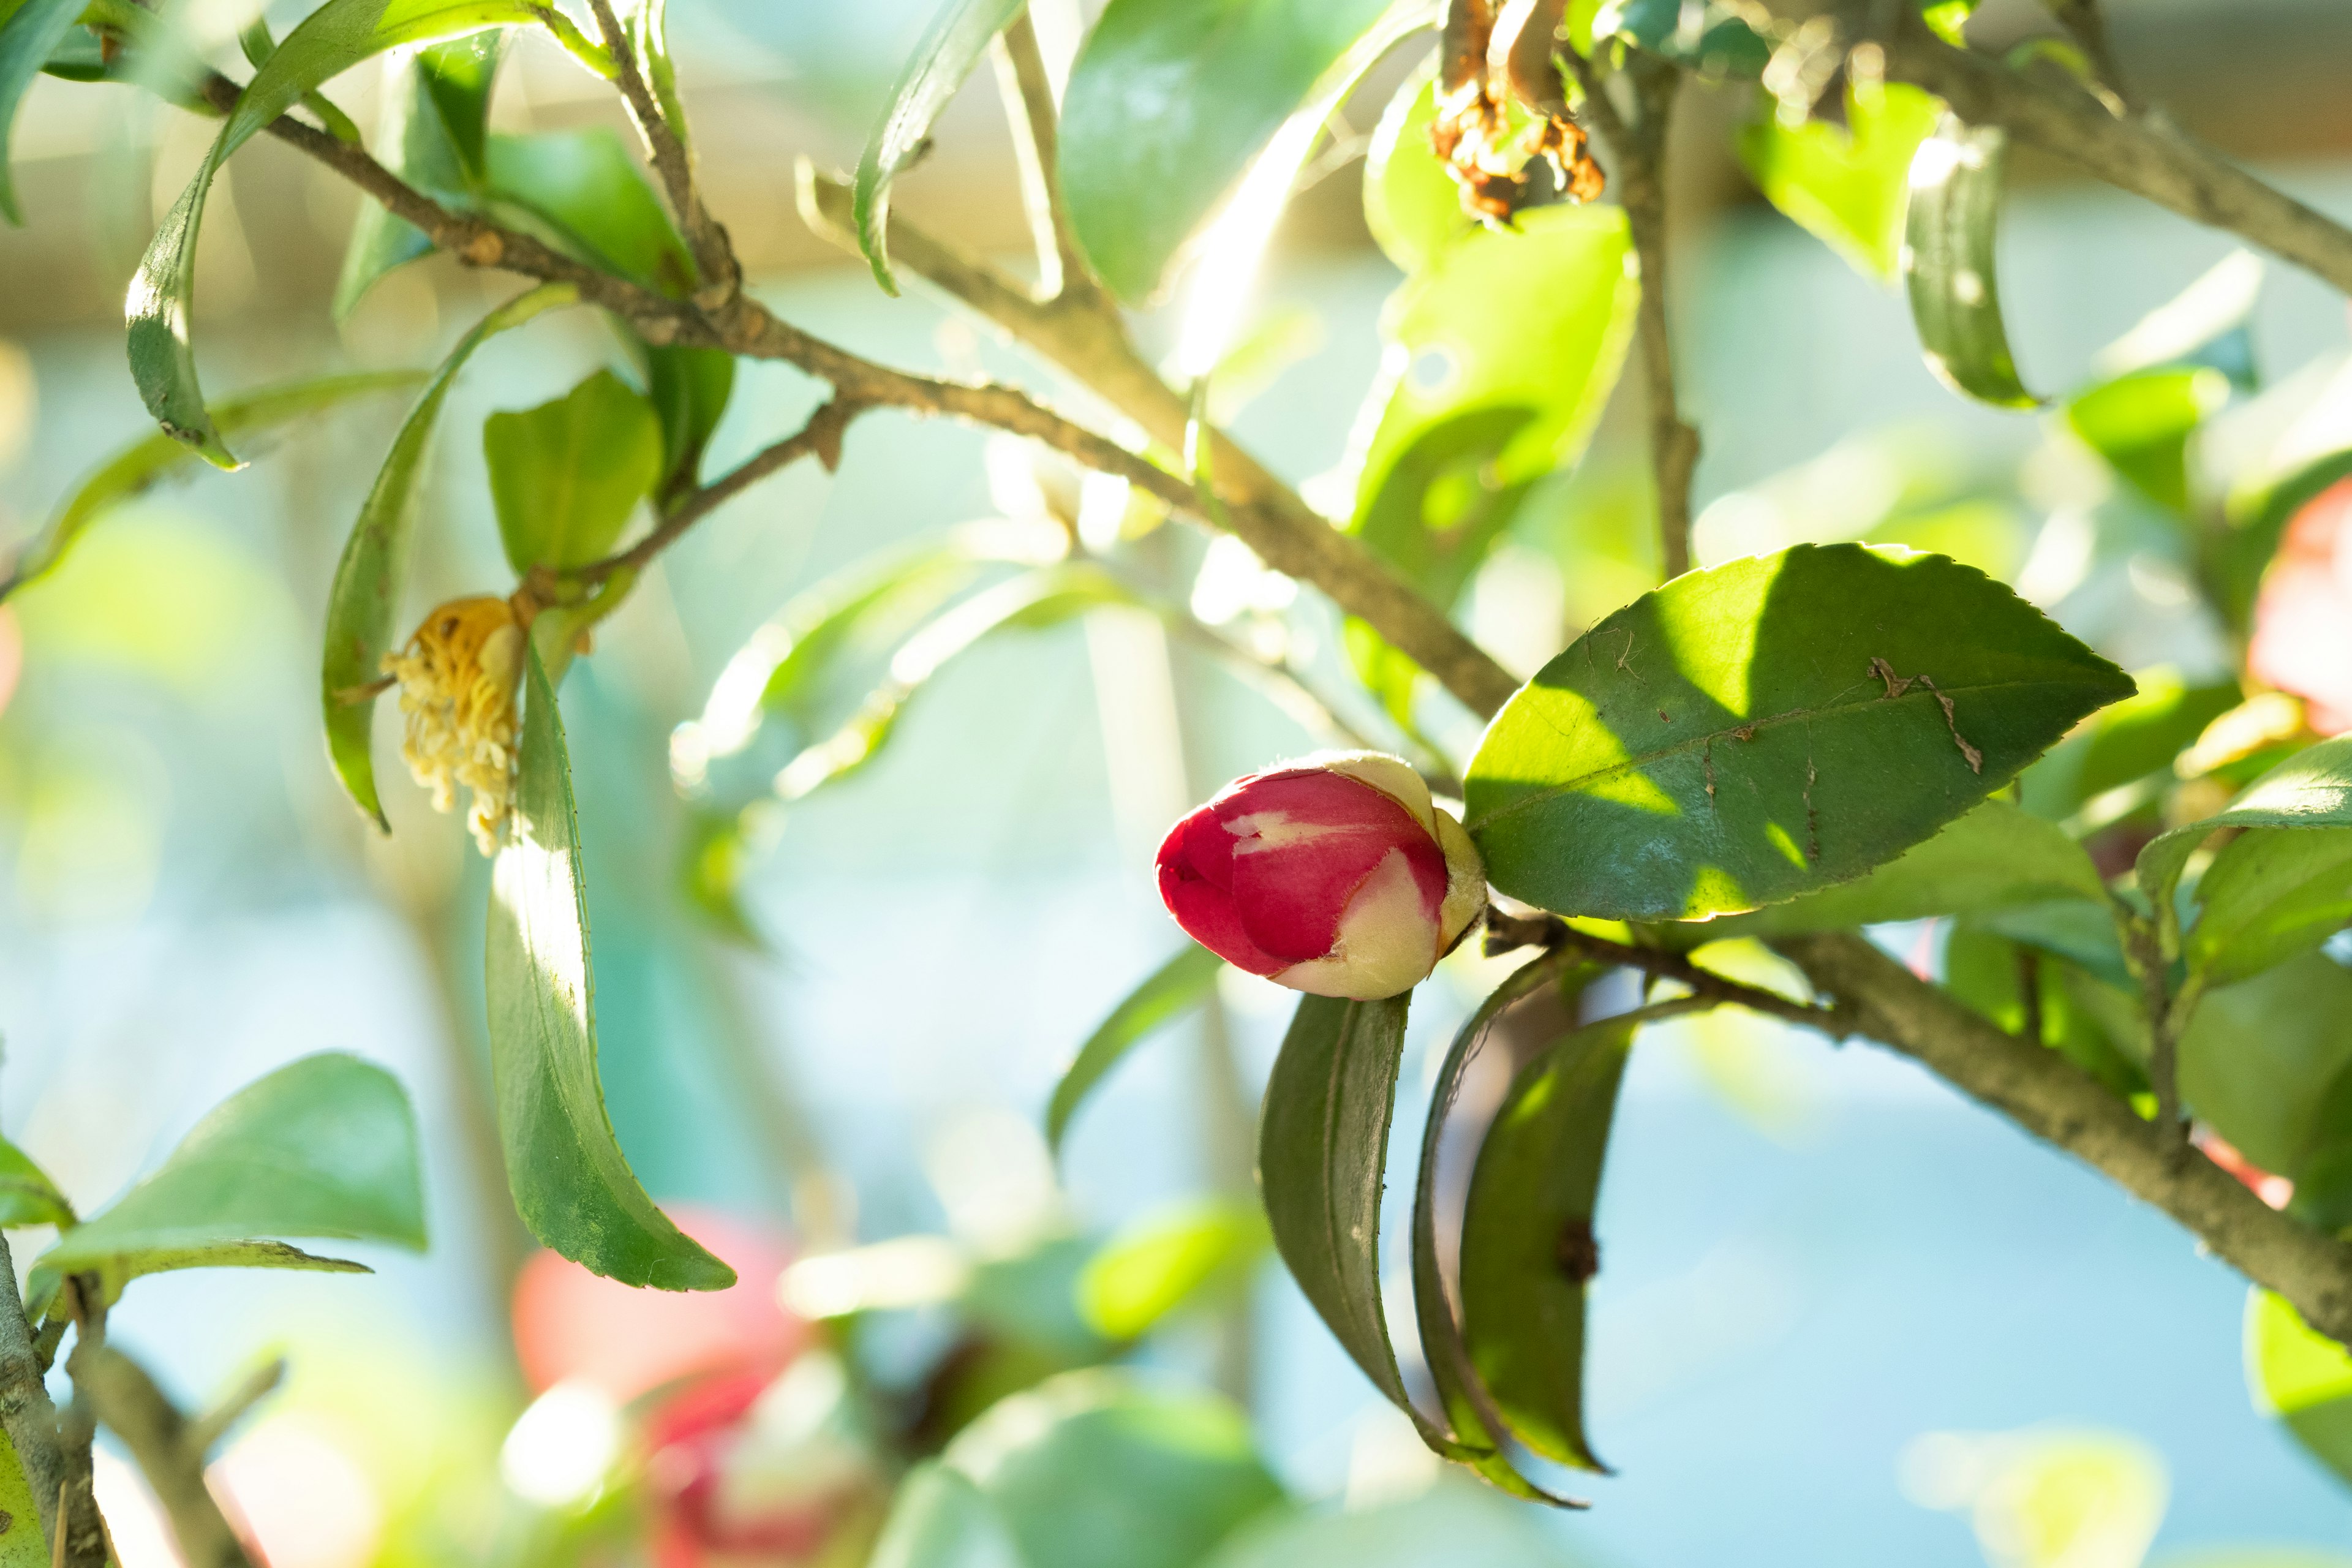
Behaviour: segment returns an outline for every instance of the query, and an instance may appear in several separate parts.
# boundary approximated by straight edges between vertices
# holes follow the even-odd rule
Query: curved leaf
[[[2352,1484],[2352,1351],[2308,1327],[2292,1304],[2284,1298],[2257,1287],[2249,1291],[2244,1325],[2245,1371],[2257,1408],[2281,1421],[2309,1453],[2347,1484]]]
[[[371,744],[374,695],[361,695],[378,679],[380,661],[393,647],[394,619],[404,577],[413,499],[441,407],[459,370],[482,342],[555,307],[577,301],[574,285],[549,283],[526,292],[489,313],[450,352],[397,432],[340,558],[329,595],[321,670],[323,720],[331,762],[350,797],[382,830],[388,830],[373,773]]]
[[[1176,255],[1324,75],[1381,17],[1390,0],[1110,0],[1078,53],[1065,98],[1059,144],[1060,183],[1076,237],[1097,275],[1120,297],[1138,303],[1156,293]]]
[[[465,205],[478,197],[485,176],[485,141],[491,92],[502,52],[503,33],[490,30],[416,49],[402,59],[381,87],[382,105],[374,147],[379,161],[408,184],[443,200]],[[432,251],[430,237],[371,198],[362,200],[331,305],[338,320],[347,316],[371,287],[387,272]]]
[[[486,149],[487,196],[492,212],[537,233],[558,249],[678,299],[691,291],[697,278],[691,257],[636,161],[616,132],[599,126],[585,131],[489,136]]]
[[[2199,426],[2230,401],[2231,383],[2219,369],[2199,366],[2142,371],[2113,379],[2077,395],[2066,405],[2067,423],[2076,435],[2145,497],[2177,515],[2187,516],[2190,507],[2188,443]]]
[[[608,370],[598,370],[561,397],[525,410],[495,412],[484,421],[482,441],[499,533],[509,563],[520,575],[540,565],[562,568],[581,567],[606,556],[660,476],[663,460],[662,422],[648,401]]]
[[[13,225],[24,222],[11,179],[10,132],[23,95],[82,12],[85,0],[22,0],[0,20],[0,210]]]
[[[1093,1089],[1139,1043],[1211,997],[1223,962],[1205,948],[1191,943],[1125,996],[1087,1040],[1055,1087],[1045,1117],[1048,1146],[1057,1154],[1070,1121]]]
[[[1090,1258],[1076,1281],[1080,1315],[1101,1339],[1114,1344],[1132,1342],[1218,1282],[1240,1283],[1271,1240],[1263,1212],[1255,1203],[1242,1199],[1210,1197],[1179,1204],[1124,1226]]]
[[[142,258],[125,303],[131,373],[148,409],[164,431],[223,468],[237,467],[205,407],[189,334],[198,229],[212,177],[223,163],[249,139],[325,81],[369,58],[402,45],[422,43],[499,25],[539,21],[542,8],[517,0],[329,0],[301,22],[257,71],[220,131],[194,177],[164,217]]]
[[[724,1289],[736,1282],[735,1271],[680,1232],[647,1196],[628,1166],[612,1129],[598,1073],[586,909],[567,752],[556,696],[534,646],[529,657],[513,835],[497,856],[488,923],[487,987],[494,1087],[512,1195],[520,1216],[541,1243],[596,1273],[628,1284],[679,1290]]]
[[[1993,580],[1943,557],[1851,544],[1804,546],[1690,574],[1605,618],[1517,692],[1488,729],[1466,778],[1467,826],[1496,888],[1515,897],[1576,917],[1683,919],[1747,910],[1854,878],[1896,857],[1979,802],[2092,710],[2132,693],[2130,679]]]
[[[887,229],[891,182],[928,150],[932,124],[964,82],[992,39],[1022,12],[1025,0],[944,0],[893,89],[889,104],[866,143],[856,173],[853,190],[853,221],[859,243],[881,288],[895,297],[899,291],[887,255]]]
[[[1948,112],[1933,135],[1921,144],[1911,166],[1904,266],[1912,311],[1928,368],[1955,391],[1999,407],[2030,408],[2044,401],[2022,387],[2006,338],[1997,289],[1995,248],[2006,137],[1998,128],[1970,128]]]
[[[0,579],[0,600],[56,568],[81,534],[110,509],[194,464],[196,455],[171,437],[155,433],[136,441],[82,479],[51,514],[41,533],[21,549]],[[362,395],[410,387],[424,378],[421,372],[394,371],[331,376],[270,387],[221,402],[211,410],[216,426],[228,435],[258,434]]]
[[[11,1227],[47,1224],[69,1226],[77,1222],[74,1208],[46,1172],[15,1143],[0,1138],[0,1226]]]
[[[1435,115],[1435,66],[1433,60],[1416,69],[1400,87],[1378,123],[1367,152],[1362,196],[1366,225],[1381,249],[1408,276],[1424,268],[1453,242],[1474,230],[1476,223],[1463,211],[1458,188],[1432,149],[1427,136]]]
[[[2199,918],[2185,941],[2186,956],[2192,970],[2224,986],[2317,947],[2352,921],[2352,827],[2247,832],[2221,849],[2196,887]]]
[[[1856,880],[1747,914],[1708,923],[1707,936],[1765,936],[1833,930],[1942,915],[1973,915],[2074,898],[2104,907],[2106,890],[2095,866],[2079,845],[2059,827],[2002,799],[1987,800],[1924,842]]]
[[[1405,1390],[1382,1309],[1378,1242],[1387,1145],[1410,994],[1371,1002],[1304,996],[1282,1045],[1266,1088],[1259,1136],[1259,1180],[1276,1248],[1311,1305],[1374,1384],[1436,1441]]]
[[[56,1274],[102,1272],[113,1295],[126,1279],[167,1268],[231,1265],[357,1269],[361,1266],[311,1257],[274,1240],[285,1237],[369,1239],[422,1251],[425,1241],[418,1135],[414,1114],[400,1082],[383,1069],[348,1054],[326,1053],[299,1059],[238,1091],[202,1120],[158,1170],[91,1218],[62,1234],[37,1263]]]
[[[1903,247],[1909,174],[1917,150],[1937,125],[1941,111],[1936,100],[1919,88],[1898,82],[1857,83],[1850,78],[1844,94],[1845,123],[1839,126],[1817,115],[1792,129],[1780,123],[1773,96],[1759,95],[1759,118],[1742,130],[1736,143],[1739,160],[1766,198],[1794,222],[1818,237],[1864,276],[1885,283],[1895,277]]]
[[[2166,832],[2146,845],[2137,857],[2135,874],[2141,889],[2160,918],[2168,953],[2177,949],[2177,887],[2189,858],[2213,832],[2223,827],[2268,828],[2323,828],[2352,826],[2352,735],[2319,742],[2290,757],[2255,781],[2222,813]]]

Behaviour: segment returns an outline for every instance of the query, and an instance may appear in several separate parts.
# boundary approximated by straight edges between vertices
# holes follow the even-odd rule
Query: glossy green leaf
[[[682,144],[691,148],[691,134],[683,102],[677,90],[675,65],[667,36],[667,0],[617,0],[614,8],[666,120]]]
[[[1004,1523],[991,1502],[965,1473],[936,1459],[918,1463],[898,1485],[889,1513],[866,1568],[1028,1568]]]
[[[2187,460],[2188,441],[2198,426],[2228,402],[2231,393],[2229,378],[2209,366],[2144,371],[2110,381],[2075,396],[2066,406],[2069,427],[2144,496],[2177,514],[2187,515],[2190,502]]]
[[[2328,1090],[2352,1065],[2352,973],[2318,952],[2307,952],[2243,982],[2214,990],[2203,998],[2179,1039],[2178,1075],[2183,1101],[2258,1167],[2295,1179],[2332,1131],[2325,1122]]]
[[[2042,402],[2021,384],[2008,344],[1999,300],[1995,254],[2006,137],[1996,128],[1971,128],[1947,113],[1933,135],[1920,144],[1910,169],[1904,268],[1914,321],[1929,370],[1957,392],[1999,407],[2029,408]]]
[[[24,222],[11,180],[10,132],[24,94],[80,15],[86,0],[20,0],[0,18],[0,210],[13,225]]]
[[[1410,994],[1372,1002],[1304,996],[1283,1043],[1267,1084],[1259,1133],[1258,1177],[1276,1247],[1307,1300],[1359,1366],[1400,1409],[1412,1414],[1383,1314],[1379,1255],[1380,1210],[1388,1140]]]
[[[1190,943],[1124,997],[1088,1037],[1056,1084],[1045,1112],[1048,1146],[1058,1152],[1068,1125],[1088,1095],[1135,1047],[1162,1027],[1212,998],[1223,962],[1205,948]]]
[[[358,1269],[358,1265],[312,1258],[275,1240],[286,1237],[367,1240],[422,1250],[425,1244],[421,1167],[415,1116],[400,1083],[383,1068],[339,1052],[300,1058],[238,1091],[203,1119],[158,1170],[99,1213],[62,1235],[37,1261],[57,1274],[99,1272],[112,1297],[127,1279],[168,1268],[242,1265]]]
[[[1076,1285],[1080,1313],[1095,1332],[1112,1343],[1133,1342],[1220,1283],[1237,1288],[1271,1242],[1262,1209],[1255,1203],[1209,1196],[1149,1214],[1119,1229],[1087,1262]]]
[[[166,436],[152,435],[137,440],[82,478],[53,510],[40,533],[21,548],[0,578],[0,601],[47,574],[59,563],[81,534],[110,510],[166,479],[184,475],[197,459],[188,447]],[[420,373],[394,371],[331,376],[278,385],[220,402],[211,412],[216,426],[231,436],[260,435],[365,395],[411,387],[422,379]]]
[[[1850,80],[1845,91],[1846,123],[1841,126],[1816,116],[1791,129],[1780,121],[1772,96],[1759,95],[1760,115],[1740,132],[1737,144],[1739,159],[1760,191],[1776,208],[1821,239],[1864,276],[1887,282],[1895,278],[1904,245],[1909,176],[1915,155],[1941,117],[1938,103],[1926,91],[1901,82],[1859,86]]]
[[[490,312],[451,350],[395,436],[342,551],[330,592],[322,654],[321,686],[324,725],[331,762],[350,797],[380,829],[388,831],[374,775],[371,743],[375,697],[358,695],[379,678],[381,660],[394,647],[395,614],[404,580],[415,497],[441,407],[459,370],[480,343],[552,308],[577,301],[577,289],[572,284],[547,284],[528,291]]]
[[[486,153],[488,202],[494,216],[510,219],[575,258],[614,271],[677,299],[692,290],[697,275],[689,254],[634,156],[616,133],[601,126],[588,131],[489,136]]]
[[[660,420],[662,456],[656,498],[665,501],[698,483],[701,458],[729,405],[735,380],[735,360],[723,350],[673,346],[646,349],[646,396]]]
[[[2021,780],[2023,805],[2036,814],[2055,820],[2070,817],[2095,796],[2158,774],[2168,780],[2178,754],[2195,742],[2210,721],[2242,700],[2235,681],[2191,687],[2169,666],[2134,672],[2137,693],[2104,710],[2025,772]]]
[[[896,177],[929,151],[931,128],[996,36],[1022,12],[1024,0],[943,0],[896,83],[885,113],[871,133],[856,172],[853,189],[853,221],[862,248],[881,288],[894,297],[899,291],[887,256],[887,231],[891,185]]]
[[[1433,62],[1416,70],[1400,88],[1375,129],[1368,150],[1363,179],[1363,206],[1368,227],[1376,242],[1395,265],[1410,275],[1421,271],[1452,243],[1472,231],[1476,223],[1463,211],[1458,188],[1431,147],[1428,133],[1435,114],[1435,68]]]
[[[1851,544],[1800,547],[1690,574],[1602,620],[1517,693],[1489,728],[1467,773],[1467,825],[1497,889],[1541,907],[1580,917],[1684,919],[1747,910],[1850,879],[1892,859],[1981,801],[2087,713],[2131,693],[2131,681],[1998,583],[1945,558]]]
[[[1286,1495],[1255,1450],[1244,1413],[1218,1395],[1147,1388],[1115,1372],[1093,1371],[1067,1373],[998,1404],[949,1444],[943,1462],[970,1479],[1007,1529],[1024,1568],[1192,1568],[1244,1521],[1286,1505]]]
[[[524,0],[328,0],[296,26],[247,85],[190,184],[159,226],[131,286],[126,306],[129,355],[134,380],[152,416],[165,431],[224,468],[237,467],[205,410],[189,336],[199,226],[213,174],[245,142],[321,83],[370,58],[403,45],[425,43],[503,24],[537,22],[542,14]]]
[[[71,1204],[36,1162],[15,1143],[0,1138],[0,1228],[48,1224],[68,1226],[77,1218]]]
[[[723,1289],[736,1282],[734,1271],[677,1229],[638,1184],[614,1134],[598,1072],[587,918],[568,755],[553,689],[534,647],[528,661],[514,826],[496,861],[488,925],[487,989],[494,1089],[510,1186],[519,1214],[541,1243],[595,1272],[631,1284],[669,1289]]]
[[[1708,923],[1707,934],[1762,936],[1837,930],[1941,915],[1970,915],[2073,898],[2104,907],[2106,890],[2095,867],[2084,851],[2059,827],[2004,800],[1986,800],[1929,838],[1859,879],[1748,914]]]
[[[2069,962],[2047,950],[2036,950],[1966,920],[1955,922],[1945,945],[1942,984],[1955,996],[2006,1031],[2021,1034],[2028,1027],[2025,954],[2033,952],[2034,996],[2038,1003],[2040,1040],[2126,1100],[2148,1089],[2144,1069],[2118,1047],[2096,1015],[2082,1002]],[[2105,920],[2105,912],[2094,906],[2076,905]]]
[[[2307,1326],[2292,1304],[2280,1296],[2256,1287],[2249,1292],[2244,1328],[2244,1353],[2248,1381],[2258,1409],[2281,1420],[2305,1449],[2346,1482],[2352,1485],[2352,1352]]]
[[[638,504],[647,497],[662,468],[663,448],[661,421],[647,400],[608,371],[599,370],[562,396],[528,410],[495,413],[484,422],[483,445],[501,540],[509,561],[519,574],[536,565],[577,568],[609,554]]]
[[[1605,1470],[1591,1450],[1582,1415],[1587,1289],[1601,1258],[1591,1226],[1614,1106],[1635,1027],[1629,1020],[1612,1019],[1574,1031],[1527,1067],[1513,1084],[1480,1149],[1465,1214],[1462,1244],[1462,1289],[1465,1333],[1473,1363],[1515,1434],[1537,1452],[1559,1462]]]
[[[1122,298],[1139,303],[1157,293],[1173,260],[1288,117],[1388,7],[1389,0],[1110,0],[1078,53],[1064,100],[1059,151],[1061,183],[1077,239],[1097,276]]]
[[[487,121],[492,89],[502,51],[503,33],[488,30],[406,52],[386,73],[374,151],[379,161],[408,184],[460,207],[478,200],[486,174]],[[375,281],[396,268],[431,252],[431,238],[372,199],[362,199],[346,250],[332,308],[338,320],[349,314]]]
[[[2352,921],[2352,827],[2293,831],[2252,830],[2223,847],[2197,885],[2198,918],[2184,944],[2190,967],[2217,985],[2242,979],[2320,945]]]
[[[2352,735],[2320,742],[2293,755],[2253,782],[2223,813],[2165,832],[2144,847],[2137,858],[2136,878],[2149,904],[2165,919],[2168,952],[2172,946],[2176,889],[2190,858],[2214,831],[2225,827],[2303,829],[2352,827]]]

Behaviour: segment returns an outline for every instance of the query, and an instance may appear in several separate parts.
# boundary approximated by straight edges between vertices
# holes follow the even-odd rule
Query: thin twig
[[[101,1422],[124,1442],[163,1509],[187,1568],[252,1568],[252,1562],[210,1492],[205,1475],[207,1443],[143,1368],[118,1349],[101,1344],[75,1353],[73,1373],[78,1393],[89,1399]]]
[[[696,299],[707,309],[722,305],[740,289],[740,272],[726,232],[703,204],[680,129],[671,125],[637,56],[634,42],[616,15],[611,0],[588,0],[615,68],[615,79],[693,256],[700,284]]]
[[[1619,73],[1630,86],[1631,109],[1621,112],[1594,64],[1570,49],[1562,52],[1583,89],[1584,110],[1612,153],[1612,185],[1625,214],[1639,268],[1640,289],[1636,331],[1646,387],[1663,574],[1669,581],[1690,569],[1691,485],[1701,446],[1698,432],[1681,416],[1677,399],[1668,304],[1668,244],[1664,163],[1671,112],[1684,73],[1676,63],[1641,50],[1630,50]]]
[[[80,1373],[104,1352],[108,1305],[95,1275],[73,1275],[61,1281],[59,1302],[68,1309],[75,1328],[74,1348],[67,1359],[67,1370],[75,1379],[75,1396],[58,1420],[59,1447],[63,1468],[58,1527],[62,1542],[60,1555],[68,1568],[103,1568],[110,1557],[106,1529],[95,1498],[92,1446],[97,1424],[93,1407],[79,1381]]]
[[[58,1540],[56,1504],[66,1475],[56,1411],[44,1383],[45,1360],[37,1354],[32,1328],[24,1307],[5,1234],[0,1234],[0,1431],[5,1431],[22,1465],[39,1513],[39,1526],[47,1541]]]
[[[212,1406],[186,1424],[184,1444],[200,1458],[206,1455],[251,1408],[282,1384],[289,1364],[284,1356],[275,1357],[253,1371]]]
[[[1025,209],[1033,234],[1040,273],[1034,297],[1043,301],[1095,294],[1096,290],[1059,191],[1057,153],[1058,119],[1049,78],[1032,20],[1024,9],[992,45],[1000,89],[1010,122]]]
[[[710,512],[758,483],[805,457],[815,456],[829,472],[837,468],[844,434],[864,405],[838,395],[814,413],[800,430],[765,448],[719,478],[686,493],[655,529],[632,548],[579,568],[569,574],[584,583],[600,583],[616,574],[643,568]]]
[[[2106,22],[2098,0],[2047,0],[2052,13],[2082,51],[2095,79],[2128,109],[2136,111],[2141,107],[2126,82],[2114,56]]]
[[[1520,917],[1500,910],[1488,910],[1484,950],[1489,957],[1528,945],[1574,952],[1591,960],[1633,969],[1683,984],[1702,1005],[1734,1005],[1805,1026],[1841,1039],[1854,1031],[1854,1020],[1840,1009],[1805,1004],[1732,980],[1694,963],[1681,954],[1602,939],[1576,929],[1549,913]]]

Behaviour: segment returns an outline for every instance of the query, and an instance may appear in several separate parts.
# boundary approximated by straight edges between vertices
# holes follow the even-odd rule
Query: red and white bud
[[[1486,908],[1486,890],[1483,862],[1457,819],[1434,805],[1423,780],[1402,760],[1377,752],[1325,752],[1235,781],[1171,829],[1158,855],[1162,900],[1187,933],[1234,965],[1304,993],[1370,1000],[1400,994],[1424,978]]]

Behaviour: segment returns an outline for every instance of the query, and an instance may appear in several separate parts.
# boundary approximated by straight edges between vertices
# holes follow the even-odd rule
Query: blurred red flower
[[[2306,700],[2310,728],[2328,736],[2352,728],[2352,478],[2324,490],[2297,511],[2288,524],[2258,595],[2248,656],[2249,674],[2272,686]]]

